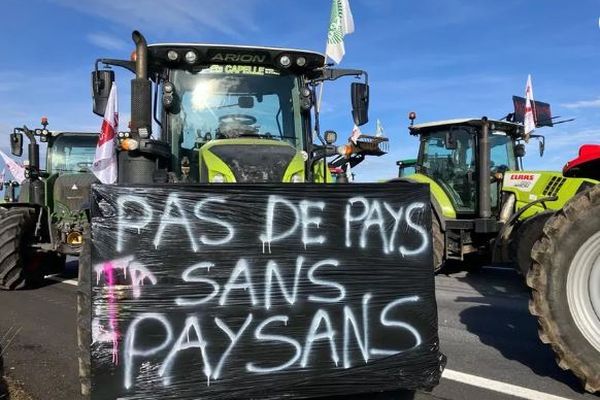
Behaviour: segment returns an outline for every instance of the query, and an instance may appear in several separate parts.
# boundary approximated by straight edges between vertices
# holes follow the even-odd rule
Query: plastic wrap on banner
[[[92,399],[260,399],[305,398],[408,389],[430,389],[438,383],[445,360],[439,349],[432,252],[430,196],[427,184],[399,183],[380,184],[316,185],[307,184],[245,185],[134,186],[130,187],[95,185],[92,190],[91,271],[91,369]]]

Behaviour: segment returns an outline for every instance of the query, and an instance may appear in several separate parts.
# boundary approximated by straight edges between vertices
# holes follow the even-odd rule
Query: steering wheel
[[[245,114],[227,114],[219,117],[219,122],[225,124],[232,124],[251,125],[255,124],[258,120],[253,116]]]

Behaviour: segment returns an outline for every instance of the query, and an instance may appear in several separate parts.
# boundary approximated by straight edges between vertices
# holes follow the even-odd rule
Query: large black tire
[[[525,277],[531,268],[533,262],[531,256],[532,249],[534,245],[543,235],[543,229],[545,225],[554,212],[542,212],[521,222],[519,226],[516,229],[511,245],[515,261],[521,274]]]
[[[586,292],[574,289],[573,276],[583,277],[583,284],[590,288],[589,280],[592,275],[580,275],[589,268],[594,271],[594,263],[579,261],[583,250],[596,256],[600,253],[595,241],[600,230],[600,184],[572,198],[564,207],[548,220],[543,230],[543,236],[534,246],[532,252],[533,265],[527,276],[527,284],[533,289],[530,304],[530,312],[537,317],[540,325],[539,334],[541,340],[552,347],[556,355],[559,366],[563,369],[572,371],[582,382],[586,390],[592,392],[600,391],[600,346],[592,341],[599,336],[589,334],[589,329],[595,329],[599,326],[593,318],[586,320],[587,324],[580,322],[584,307],[572,299],[580,297],[577,293]],[[589,297],[590,303],[593,307],[593,299]]]
[[[432,229],[433,247],[434,271],[435,273],[439,272],[442,268],[444,263],[445,243],[445,238],[444,234],[441,230],[439,222],[435,214],[432,212]]]
[[[91,242],[90,235],[87,232],[84,236],[83,246],[79,257],[78,276],[77,303],[77,324],[79,373],[81,388],[81,393],[87,400],[91,395],[91,345],[92,341],[91,326]]]
[[[0,289],[9,290],[13,290],[22,289],[29,285],[33,286],[40,282],[43,278],[42,263],[34,254],[29,247],[34,238],[35,222],[35,210],[28,208],[10,208],[6,209],[0,208],[0,253]]]

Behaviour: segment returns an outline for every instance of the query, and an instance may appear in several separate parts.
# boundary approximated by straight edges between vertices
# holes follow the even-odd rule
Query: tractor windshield
[[[284,141],[301,151],[304,147],[300,114],[298,80],[296,76],[270,68],[233,65],[214,65],[198,73],[180,70],[172,71],[170,78],[180,103],[180,108],[171,114],[170,126],[173,143],[178,143],[182,152],[196,148],[210,140],[240,138],[247,137],[268,140]]]
[[[49,173],[66,173],[89,172],[94,160],[96,147],[98,138],[97,135],[87,134],[66,134],[62,134],[54,139],[51,149],[48,153],[48,157],[47,168]]]
[[[492,133],[490,140],[490,166],[493,171],[498,170],[499,172],[503,172],[503,170],[516,170],[518,169],[515,155],[513,139],[503,132],[496,131]]]
[[[445,130],[431,133],[423,137],[419,164],[424,173],[436,181],[449,196],[458,212],[469,212],[474,210],[476,198],[476,193],[473,182],[476,178],[475,149],[475,138],[472,133],[464,129],[452,129],[452,144],[450,144],[450,130]]]
[[[454,126],[451,130],[443,130],[424,135],[422,141],[420,158],[418,164],[423,172],[432,178],[443,188],[455,207],[458,213],[471,213],[475,211],[477,192],[476,134],[469,130]],[[493,173],[517,169],[513,140],[503,132],[497,131],[492,131],[490,137],[490,177]],[[496,184],[492,184],[491,192],[492,202],[494,206],[498,203],[498,189]]]

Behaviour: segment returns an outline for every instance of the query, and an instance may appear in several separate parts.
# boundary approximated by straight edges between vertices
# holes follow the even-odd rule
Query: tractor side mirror
[[[351,85],[352,115],[353,115],[354,123],[358,126],[362,126],[368,122],[369,94],[369,88],[368,84],[364,83],[353,82]]]
[[[111,88],[114,81],[114,71],[110,70],[96,70],[92,72],[92,83],[93,105],[93,112],[99,116],[104,116],[105,110],[108,103],[108,100]]]
[[[517,145],[516,145],[514,150],[515,154],[515,157],[520,158],[521,158],[525,157],[526,153],[526,149],[524,144],[519,144]]]
[[[456,150],[457,148],[457,143],[456,136],[453,130],[451,130],[446,133],[445,142],[445,148],[449,150]]]
[[[539,151],[540,157],[543,157],[545,150],[545,141],[544,137],[541,137],[539,143]]]
[[[11,150],[12,155],[16,156],[17,157],[21,157],[23,152],[23,134],[20,132],[14,132],[10,134]]]

